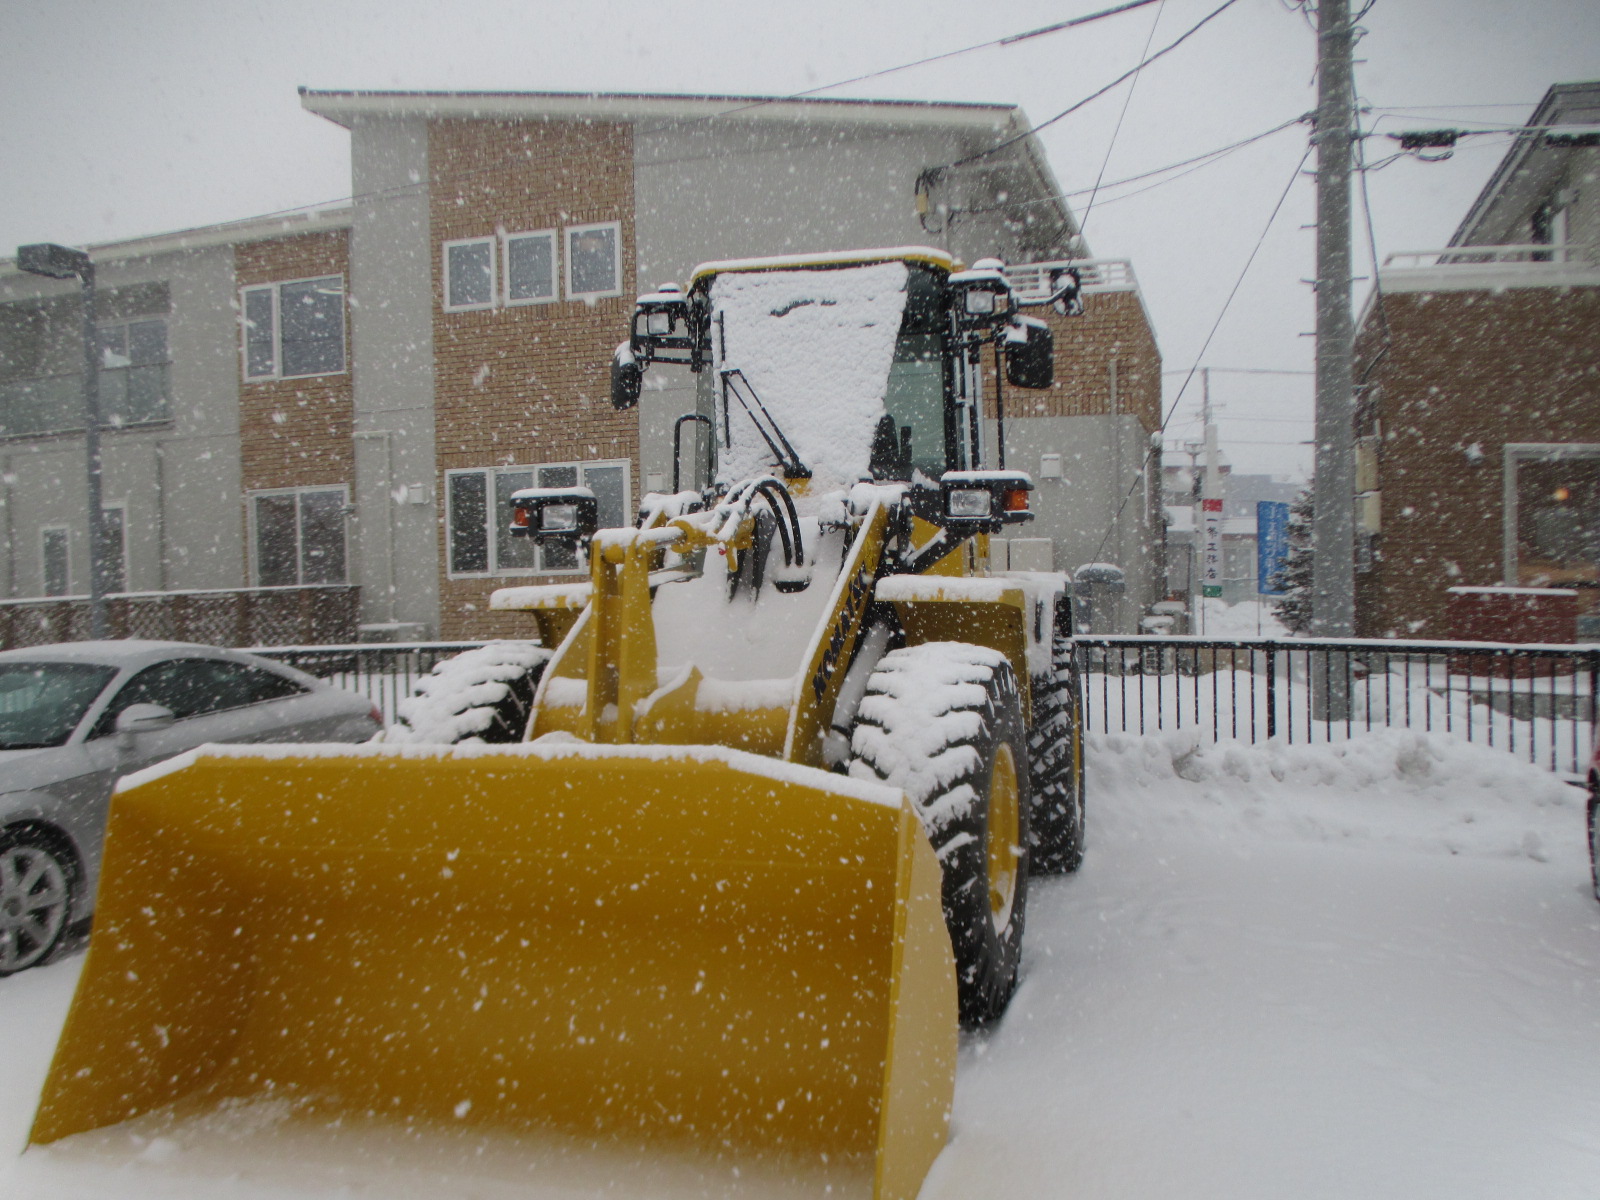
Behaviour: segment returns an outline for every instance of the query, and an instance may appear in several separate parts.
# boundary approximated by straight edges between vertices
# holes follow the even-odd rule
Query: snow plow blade
[[[737,1166],[742,1156],[853,1163],[875,1198],[913,1197],[945,1140],[957,1045],[956,991],[936,861],[911,807],[897,791],[725,749],[561,744],[506,747],[207,747],[129,781],[113,800],[93,941],[30,1136],[42,1144],[174,1104],[182,1112],[257,1097],[288,1098],[306,1120],[383,1119],[616,1136],[692,1148]]]

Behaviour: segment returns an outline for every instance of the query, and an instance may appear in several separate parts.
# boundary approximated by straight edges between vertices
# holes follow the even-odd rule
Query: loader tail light
[[[1004,493],[1004,509],[1009,512],[1028,511],[1028,490],[1021,488],[1007,489]]]

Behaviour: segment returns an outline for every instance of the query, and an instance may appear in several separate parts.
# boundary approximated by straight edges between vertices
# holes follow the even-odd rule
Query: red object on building
[[[1570,588],[1474,587],[1458,586],[1447,589],[1447,602],[1451,637],[1458,641],[1569,644],[1575,642],[1579,592]],[[1452,656],[1451,672],[1492,675],[1529,674],[1536,666],[1531,660],[1504,660],[1485,655]],[[1537,664],[1537,671],[1542,676],[1554,669],[1552,664]]]

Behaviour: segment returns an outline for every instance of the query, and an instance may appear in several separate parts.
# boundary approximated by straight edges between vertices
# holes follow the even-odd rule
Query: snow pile
[[[399,703],[400,723],[389,728],[383,736],[385,741],[403,743],[452,744],[485,732],[494,721],[497,706],[510,694],[511,684],[548,659],[551,652],[536,643],[521,641],[497,641],[436,664],[431,674],[418,683],[415,694]]]
[[[799,523],[805,562],[814,568],[812,584],[799,592],[779,593],[770,581],[781,570],[784,552],[774,536],[766,563],[767,583],[755,594],[747,586],[731,599],[727,555],[713,550],[706,552],[702,575],[658,587],[652,607],[658,654],[658,678],[663,682],[675,678],[693,664],[710,680],[733,681],[781,680],[786,698],[828,610],[833,590],[828,573],[839,563],[845,548],[844,532],[836,529],[823,530],[815,518],[802,516]],[[701,685],[708,698],[714,693]]]
[[[1229,604],[1220,599],[1208,597],[1202,599],[1201,627],[1192,632],[1211,638],[1223,639],[1242,638],[1285,638],[1293,636],[1277,617],[1274,603],[1268,601],[1250,600]]]
[[[1376,842],[1456,855],[1546,859],[1550,841],[1576,836],[1584,821],[1586,794],[1547,771],[1498,750],[1437,734],[1388,729],[1333,743],[1307,744],[1211,742],[1194,730],[1177,730],[1143,737],[1121,734],[1090,735],[1088,753],[1098,786],[1117,792],[1135,789],[1159,793],[1174,810],[1227,809],[1234,828],[1266,829],[1299,838],[1344,843]],[[1200,786],[1193,788],[1173,787],[1179,781]]]
[[[873,434],[884,411],[884,398],[906,296],[907,267],[900,261],[837,269],[725,273],[713,282],[715,367],[740,370],[812,474],[811,491],[818,494],[848,488],[868,473]],[[733,446],[719,449],[719,474],[726,483],[768,473],[774,465],[768,445],[735,399],[728,424]]]

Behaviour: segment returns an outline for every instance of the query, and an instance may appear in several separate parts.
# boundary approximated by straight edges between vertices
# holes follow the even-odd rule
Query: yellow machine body
[[[286,1095],[308,1120],[391,1118],[680,1142],[732,1160],[770,1155],[857,1162],[875,1200],[911,1200],[944,1143],[954,1082],[958,1021],[954,961],[941,903],[941,868],[916,813],[900,791],[824,770],[828,729],[871,614],[892,610],[904,641],[981,642],[1007,655],[1028,706],[1031,655],[1050,624],[1040,597],[986,572],[987,536],[958,545],[913,575],[887,573],[884,555],[927,545],[940,531],[920,518],[896,531],[883,493],[868,489],[807,523],[809,584],[733,598],[740,563],[756,543],[753,514],[661,505],[632,528],[599,530],[588,544],[588,583],[503,589],[491,606],[526,612],[553,651],[521,746],[208,747],[126,782],[112,802],[92,945],[31,1134],[41,1144],[159,1110]],[[731,620],[739,609],[753,636],[778,626],[798,633],[779,678],[711,679],[716,665],[673,653],[673,635]],[[995,852],[1016,856],[1015,828]]]

